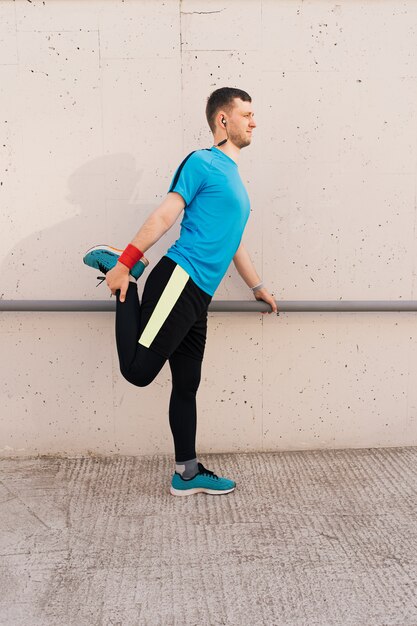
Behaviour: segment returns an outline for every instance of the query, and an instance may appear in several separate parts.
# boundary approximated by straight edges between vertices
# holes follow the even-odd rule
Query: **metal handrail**
[[[290,301],[276,301],[279,312],[380,312],[389,311],[394,312],[417,311],[417,301],[404,301],[400,300],[394,301],[345,301],[341,300],[335,301]],[[39,311],[64,312],[115,312],[115,300],[37,300],[0,300],[0,312],[35,312]],[[260,312],[271,311],[271,306],[262,301],[230,300],[211,301],[208,308],[208,312]]]

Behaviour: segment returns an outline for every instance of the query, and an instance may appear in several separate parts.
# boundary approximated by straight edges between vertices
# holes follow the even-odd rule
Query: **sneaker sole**
[[[231,489],[225,490],[220,491],[206,488],[194,488],[183,490],[175,489],[171,484],[170,491],[171,494],[177,496],[183,496],[192,495],[198,493],[204,493],[212,495],[221,495],[229,493],[235,490],[236,487],[232,487]]]
[[[96,250],[105,250],[119,254],[119,256],[123,253],[123,249],[117,249],[113,247],[106,245],[97,245],[87,250],[84,256]],[[146,268],[149,264],[149,260],[144,257],[146,256],[142,256],[140,260],[145,266]]]
[[[111,252],[114,252],[120,255],[124,251],[121,249],[117,249],[108,245],[98,245],[89,249],[85,254],[85,256],[89,253],[96,250],[102,250],[104,249]]]

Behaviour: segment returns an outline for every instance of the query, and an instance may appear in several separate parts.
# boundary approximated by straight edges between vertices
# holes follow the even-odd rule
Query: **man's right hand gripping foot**
[[[120,301],[124,302],[131,275],[135,279],[139,278],[149,263],[140,250],[131,244],[129,244],[124,251],[105,245],[96,246],[88,250],[83,259],[84,263],[89,266],[102,272],[105,276],[105,280],[114,296],[120,288]],[[104,277],[98,277],[103,283]]]

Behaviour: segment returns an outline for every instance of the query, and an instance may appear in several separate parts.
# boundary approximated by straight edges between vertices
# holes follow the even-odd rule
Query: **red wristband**
[[[131,270],[134,266],[144,255],[140,250],[131,244],[128,245],[123,252],[119,258],[118,261],[126,266]]]

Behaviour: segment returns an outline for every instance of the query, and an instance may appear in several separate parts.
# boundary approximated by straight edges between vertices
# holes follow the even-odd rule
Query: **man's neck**
[[[239,160],[240,153],[240,149],[233,144],[229,140],[225,143],[220,146],[216,145],[222,141],[215,139],[213,145],[219,150],[223,152],[238,164]]]

